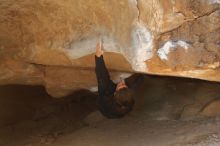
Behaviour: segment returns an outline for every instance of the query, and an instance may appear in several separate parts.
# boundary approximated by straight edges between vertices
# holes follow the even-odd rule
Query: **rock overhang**
[[[59,97],[68,94],[74,90],[81,88],[93,89],[96,85],[96,81],[94,73],[94,49],[96,42],[102,40],[106,52],[114,52],[105,54],[107,65],[110,68],[112,77],[116,80],[120,77],[120,74],[138,72],[153,74],[198,78],[213,81],[220,81],[219,68],[220,46],[219,42],[220,38],[220,7],[218,1],[199,0],[189,1],[171,0],[167,1],[151,0],[123,0],[119,2],[115,0],[109,1],[98,0],[96,2],[83,0],[81,1],[70,0],[66,1],[54,1],[50,0],[44,1],[16,1],[11,0],[4,1],[0,4],[2,16],[0,18],[1,23],[0,28],[1,32],[0,37],[0,55],[2,59],[0,66],[1,84],[16,84],[44,85],[51,95]]]

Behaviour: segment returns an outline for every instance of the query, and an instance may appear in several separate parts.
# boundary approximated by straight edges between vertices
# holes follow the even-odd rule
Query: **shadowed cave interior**
[[[72,95],[59,99],[51,98],[46,92],[43,87],[39,86],[12,85],[2,86],[0,88],[0,145],[49,145],[102,145],[98,142],[94,142],[84,134],[89,135],[98,136],[97,131],[101,131],[111,135],[119,132],[109,130],[105,125],[111,129],[117,129],[121,132],[119,137],[129,133],[134,133],[128,129],[134,126],[139,126],[135,130],[139,133],[145,133],[147,138],[136,140],[131,134],[129,139],[133,142],[127,145],[138,145],[151,143],[158,141],[149,137],[149,135],[153,136],[156,132],[152,134],[152,130],[157,129],[158,125],[165,124],[165,129],[171,129],[169,127],[181,125],[179,129],[183,129],[184,125],[191,125],[192,128],[205,123],[212,123],[212,127],[219,123],[220,106],[219,102],[220,98],[220,84],[218,83],[192,79],[183,78],[167,77],[151,76],[145,75],[144,81],[136,91],[135,104],[134,110],[124,118],[115,120],[107,119],[98,112],[97,105],[97,93],[93,93],[87,90],[76,91]],[[201,141],[201,137],[197,140],[201,135],[205,141],[210,134],[215,137],[219,135],[212,130],[217,128],[211,127],[205,134],[199,135],[203,132],[200,132],[194,136],[193,140],[189,140],[185,138],[184,142],[188,140],[190,144],[195,141]],[[163,145],[179,145],[187,145],[176,135],[172,140],[166,139]],[[83,139],[68,140],[62,140],[68,137],[76,137],[80,135],[74,136],[74,133],[79,133],[84,130],[89,132],[82,132]],[[152,126],[145,132],[143,127],[150,125]],[[105,140],[105,145],[113,145],[115,144]],[[165,131],[158,131],[159,135],[166,135]],[[121,145],[126,145],[122,137]],[[153,123],[158,123],[155,125],[151,125]],[[187,136],[187,131],[184,132]],[[194,125],[191,124],[195,121]]]

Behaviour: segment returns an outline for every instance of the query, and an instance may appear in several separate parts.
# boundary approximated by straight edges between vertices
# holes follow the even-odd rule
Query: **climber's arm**
[[[99,94],[102,96],[109,93],[108,90],[112,90],[112,89],[115,85],[110,78],[110,77],[109,73],[105,65],[104,59],[103,58],[103,54],[102,47],[100,43],[98,43],[96,47],[96,51],[95,60],[96,65],[95,70],[98,83],[98,86]]]

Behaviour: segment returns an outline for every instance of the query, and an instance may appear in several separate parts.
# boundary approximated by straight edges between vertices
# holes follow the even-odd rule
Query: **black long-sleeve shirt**
[[[110,76],[108,71],[105,65],[103,58],[103,56],[99,57],[95,56],[96,68],[95,68],[98,85],[98,91],[99,95],[98,100],[99,108],[102,114],[106,116],[106,117],[113,118],[117,118],[119,117],[118,113],[114,109],[116,105],[114,104],[116,104],[113,98],[115,90],[117,85],[110,79]]]
[[[103,57],[103,56],[98,57],[96,56],[95,55],[95,60],[96,66],[95,70],[98,83],[98,90],[99,96],[98,100],[99,108],[103,115],[110,118],[119,118],[125,115],[116,111],[116,108],[117,104],[113,97],[116,90],[116,86],[117,86],[110,78],[110,76],[105,64]],[[133,89],[143,80],[143,75],[141,78],[139,74],[135,75],[131,78],[129,78],[125,79],[125,82],[128,87],[128,88]]]

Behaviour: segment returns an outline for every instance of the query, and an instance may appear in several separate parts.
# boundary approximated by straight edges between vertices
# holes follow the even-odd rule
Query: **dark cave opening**
[[[93,93],[87,90],[79,90],[68,96],[60,99],[56,99],[49,96],[45,91],[44,87],[38,86],[12,85],[0,86],[0,127],[1,129],[0,134],[2,138],[0,141],[0,145],[14,144],[11,140],[14,136],[16,141],[20,141],[21,146],[22,145],[28,142],[23,138],[31,135],[35,137],[40,134],[41,138],[49,135],[50,139],[54,139],[54,137],[59,137],[59,135],[66,135],[84,127],[87,127],[94,123],[104,120],[109,121],[98,112],[97,103],[97,93]],[[218,109],[218,104],[213,108],[206,110],[206,109],[210,104],[218,102],[220,99],[220,84],[218,83],[192,79],[171,77],[150,76],[146,75],[144,81],[136,91],[135,104],[134,110],[124,118],[137,118],[144,117],[148,120],[162,121],[165,120],[173,120],[177,121],[186,120],[203,117],[209,117],[218,116],[220,112]]]

